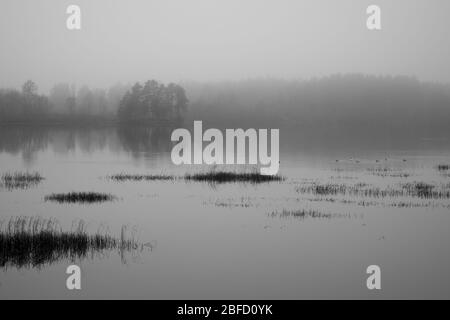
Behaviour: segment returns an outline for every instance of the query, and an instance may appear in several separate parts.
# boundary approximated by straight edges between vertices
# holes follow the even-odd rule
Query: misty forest
[[[78,125],[112,123],[171,124],[190,123],[194,120],[202,120],[206,126],[227,127],[238,127],[283,128],[287,131],[300,133],[306,139],[338,139],[370,141],[391,141],[409,139],[439,139],[450,134],[448,123],[450,116],[450,86],[441,84],[423,82],[411,77],[372,76],[359,74],[338,75],[308,80],[294,80],[260,79],[235,82],[214,82],[210,83],[190,82],[166,85],[153,80],[132,85],[117,84],[105,89],[92,89],[86,86],[79,87],[66,83],[57,83],[46,96],[39,93],[37,84],[30,80],[26,81],[20,89],[1,89],[0,94],[0,123],[53,124]]]
[[[30,1],[2,0],[0,15],[0,203],[0,299],[208,299],[260,300],[296,299],[450,299],[450,255],[450,74],[448,70],[450,51],[450,0],[409,0],[368,2],[351,0],[333,1],[226,0],[166,1]]]
[[[107,90],[99,89],[93,89],[83,86],[77,90],[75,86],[67,83],[56,84],[50,91],[48,96],[38,94],[38,87],[33,81],[29,80],[23,84],[21,91],[15,90],[0,90],[0,122],[18,122],[29,123],[46,121],[50,123],[60,121],[70,122],[95,120],[142,121],[176,121],[182,119],[187,107],[188,101],[184,90],[181,86],[171,83],[166,86],[154,80],[146,81],[143,86],[139,83],[129,86],[117,84]]]

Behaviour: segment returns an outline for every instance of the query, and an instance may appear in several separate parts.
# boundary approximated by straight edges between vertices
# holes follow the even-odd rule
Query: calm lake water
[[[125,258],[115,251],[74,262],[62,261],[38,268],[17,268],[13,266],[0,270],[0,298],[128,298],[163,299],[257,299],[348,298],[450,298],[450,260],[448,247],[450,242],[450,200],[445,197],[421,197],[416,194],[373,194],[378,190],[406,190],[405,186],[423,182],[445,192],[450,189],[450,172],[436,170],[436,165],[450,162],[449,146],[426,147],[426,143],[408,150],[358,148],[318,145],[314,147],[281,143],[280,172],[286,181],[260,184],[212,184],[180,181],[138,181],[114,182],[106,177],[116,173],[181,175],[208,169],[200,166],[173,166],[170,157],[170,130],[129,128],[78,129],[8,127],[0,130],[0,173],[19,171],[38,172],[46,179],[36,186],[25,189],[0,188],[0,219],[8,221],[11,216],[36,216],[58,219],[64,229],[70,230],[73,221],[83,219],[92,233],[107,225],[112,235],[119,235],[123,224],[144,243],[154,243],[152,250],[125,253]],[[53,192],[92,191],[111,193],[117,197],[116,201],[97,204],[61,204],[43,201],[45,196]],[[66,267],[75,262],[82,269],[82,291],[66,290]],[[366,267],[373,264],[380,265],[382,289],[369,291],[366,286]],[[342,186],[337,192],[317,192],[317,185]],[[298,215],[299,210],[316,214]]]

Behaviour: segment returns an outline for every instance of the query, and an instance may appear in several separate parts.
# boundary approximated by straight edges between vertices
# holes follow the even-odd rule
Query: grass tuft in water
[[[306,209],[290,210],[284,209],[281,211],[274,211],[268,214],[269,217],[274,218],[276,217],[284,219],[290,218],[294,218],[302,220],[309,218],[318,219],[346,218],[352,218],[352,214],[331,213],[327,213],[321,212],[317,210],[311,209]]]
[[[283,209],[281,212],[275,211],[269,214],[270,217],[289,218],[296,218],[300,219],[311,218],[325,219],[329,219],[333,216],[329,213],[323,213],[317,210],[308,209],[290,210]]]
[[[68,193],[54,193],[45,197],[45,201],[52,201],[60,203],[77,203],[88,204],[104,202],[108,201],[112,201],[116,199],[116,197],[110,194],[101,193],[95,192],[72,192]]]
[[[428,199],[450,199],[450,185],[434,185],[423,182],[410,182],[408,183],[403,183],[398,186],[394,187],[381,188],[362,183],[352,185],[342,184],[334,184],[330,183],[324,184],[315,183],[302,185],[296,188],[296,191],[300,193],[308,193],[321,196],[335,195],[342,195],[366,197],[380,198],[393,197],[414,197]]]
[[[255,172],[249,173],[241,173],[221,171],[212,171],[204,173],[186,174],[183,178],[188,181],[193,181],[215,183],[230,183],[234,182],[253,183],[260,183],[278,181],[282,181],[285,179],[278,175],[263,175],[259,173]]]
[[[436,165],[438,166],[436,167],[438,171],[449,171],[450,169],[450,165],[448,164],[438,164],[440,165]]]
[[[5,188],[9,190],[18,189],[26,189],[37,185],[44,179],[39,173],[35,172],[31,173],[27,172],[14,172],[12,173],[5,173],[1,175],[0,180],[0,186]]]
[[[82,220],[75,224],[71,231],[63,231],[56,219],[46,219],[39,217],[13,217],[7,222],[0,221],[0,268],[7,268],[9,267],[26,268],[32,267],[37,268],[66,259],[71,260],[81,259],[91,257],[112,250],[118,250],[122,255],[124,251],[127,251],[143,249],[143,246],[133,239],[126,239],[124,236],[124,227],[122,227],[122,235],[119,239],[104,233],[88,234],[86,224]]]
[[[171,180],[175,180],[175,177],[171,175],[158,174],[156,175],[146,175],[134,174],[130,174],[120,173],[122,174],[117,174],[107,177],[110,179],[118,182],[131,181],[157,181],[159,180],[164,181]]]

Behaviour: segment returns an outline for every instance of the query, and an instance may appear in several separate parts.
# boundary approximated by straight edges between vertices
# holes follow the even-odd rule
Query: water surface
[[[332,184],[370,188],[399,188],[406,183],[425,182],[445,189],[450,182],[448,174],[436,170],[436,164],[450,162],[450,150],[447,146],[427,147],[420,143],[414,148],[371,148],[318,144],[314,147],[282,142],[280,171],[286,181],[257,184],[230,183],[213,185],[206,183],[177,181],[110,181],[109,175],[121,173],[182,175],[206,169],[202,167],[173,166],[170,159],[170,129],[108,127],[95,129],[83,128],[61,128],[9,127],[0,129],[0,173],[18,171],[38,171],[45,179],[36,186],[13,189],[0,188],[0,219],[7,220],[12,216],[38,216],[58,219],[63,227],[70,229],[73,221],[84,219],[93,232],[106,225],[113,234],[119,234],[124,224],[143,241],[157,244],[152,250],[121,257],[120,253],[113,251],[106,255],[75,261],[82,268],[82,291],[66,290],[66,267],[74,262],[64,260],[39,268],[10,268],[0,271],[0,298],[138,298],[161,299],[273,299],[328,298],[450,298],[449,258],[450,228],[450,200],[410,196],[372,197],[344,194],[315,194],[301,191],[304,186]],[[98,204],[62,204],[44,201],[46,195],[73,191],[89,191],[113,194],[117,200]],[[382,273],[382,291],[367,291],[365,269],[372,264],[380,265]],[[282,214],[301,210],[318,211],[320,215]]]

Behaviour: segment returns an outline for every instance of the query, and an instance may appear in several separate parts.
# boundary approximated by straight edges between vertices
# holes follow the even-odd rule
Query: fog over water
[[[450,29],[447,15],[450,9],[450,3],[445,0],[426,0],[375,1],[382,9],[382,31],[370,32],[366,27],[366,8],[374,1],[344,0],[295,1],[283,0],[214,1],[204,0],[179,1],[171,0],[90,1],[86,0],[68,1],[45,0],[41,1],[3,0],[0,12],[0,37],[2,44],[0,55],[0,87],[18,87],[28,79],[33,79],[44,94],[58,81],[103,88],[118,82],[128,83],[153,78],[165,82],[235,80],[264,77],[287,78],[312,78],[337,73],[354,73],[402,75],[411,75],[425,81],[450,82],[450,75],[443,66],[448,65]],[[66,27],[66,9],[72,3],[81,7],[82,27],[80,31],[69,31]]]
[[[0,299],[23,298],[281,299],[320,298],[450,298],[448,243],[450,239],[450,63],[450,2],[446,0],[312,0],[94,0],[1,0],[0,11]],[[261,165],[173,164],[171,135],[177,127],[193,131],[194,120],[202,121],[203,129],[279,129],[279,176],[259,176]],[[81,267],[83,288],[77,294],[66,289],[66,267],[74,262]],[[375,263],[382,268],[382,290],[368,290],[366,269]],[[366,8],[374,3],[380,6],[382,31],[368,31]],[[81,8],[81,30],[66,29],[67,6],[75,4]],[[226,147],[227,156],[235,149]]]

